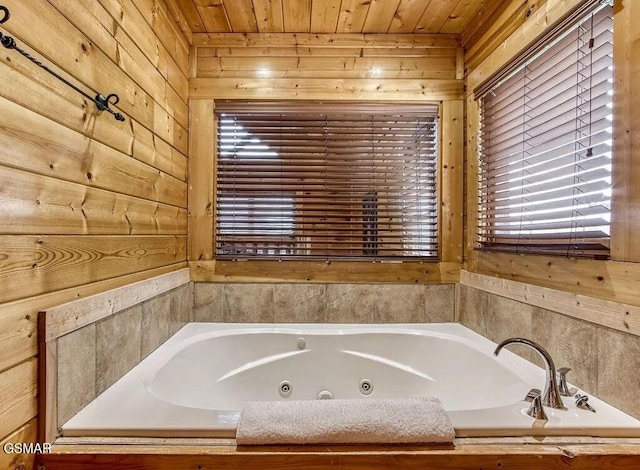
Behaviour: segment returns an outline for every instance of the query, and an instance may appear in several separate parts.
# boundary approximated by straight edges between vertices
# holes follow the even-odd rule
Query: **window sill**
[[[336,261],[268,260],[249,260],[240,262],[221,260],[211,260],[207,261],[189,261],[191,280],[195,282],[224,282],[271,283],[285,282],[334,283],[454,283],[459,281],[461,264],[442,262],[433,260],[418,261],[412,260],[399,263],[363,261]]]

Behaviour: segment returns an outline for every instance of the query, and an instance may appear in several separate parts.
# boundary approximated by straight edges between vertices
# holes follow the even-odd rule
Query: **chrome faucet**
[[[536,342],[523,338],[511,338],[501,342],[496,348],[493,355],[497,356],[504,347],[510,344],[517,343],[526,345],[537,351],[544,360],[546,373],[546,381],[542,399],[543,405],[558,409],[566,409],[562,401],[560,392],[557,381],[555,364],[547,351]]]

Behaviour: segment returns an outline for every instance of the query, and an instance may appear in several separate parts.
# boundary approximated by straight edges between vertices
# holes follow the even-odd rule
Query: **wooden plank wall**
[[[293,34],[281,33],[259,34],[194,34],[190,70],[190,98],[191,172],[189,205],[189,256],[192,280],[203,282],[219,282],[227,280],[257,282],[455,282],[458,278],[463,249],[462,204],[463,121],[464,103],[462,51],[458,35],[408,34]],[[406,263],[392,266],[378,263],[230,262],[217,262],[213,259],[214,203],[214,185],[215,153],[210,143],[215,126],[211,115],[216,101],[224,99],[328,100],[433,102],[442,103],[441,219],[442,233],[442,263]]]
[[[463,32],[462,39],[465,46],[465,66],[468,72],[475,70],[491,53],[500,47],[504,47],[503,43],[517,30],[523,28],[528,19],[535,13],[543,8],[548,0],[510,1],[498,0],[489,0],[481,11],[476,20],[471,22]],[[519,47],[525,47],[527,43],[522,43]]]
[[[119,107],[127,121],[118,123],[110,114],[96,112],[93,104],[16,53],[3,49],[0,63],[0,216],[4,223],[0,229],[0,440],[33,439],[36,427],[37,369],[36,315],[39,310],[185,267],[187,220],[188,41],[175,24],[163,0],[8,0],[1,2],[11,11],[11,19],[2,25],[2,32],[14,36],[21,47],[85,90],[119,94]],[[23,462],[10,457],[13,468]]]
[[[450,34],[439,35],[427,34],[420,35],[402,34],[385,35],[373,34],[322,34],[252,33],[203,34],[193,34],[194,48],[192,66],[190,98],[289,99],[332,100],[341,99],[364,100],[394,100],[398,101],[459,99],[463,97],[462,60],[459,36]]]
[[[478,106],[473,97],[473,90],[547,29],[579,4],[582,0],[543,0],[524,2],[512,0],[492,14],[494,20],[488,20],[484,26],[471,26],[463,34],[467,72],[466,207],[467,214],[465,255],[469,271],[624,303],[639,306],[638,286],[640,282],[640,246],[637,242],[640,216],[640,192],[638,188],[638,169],[640,165],[640,107],[634,106],[640,93],[640,86],[635,78],[640,71],[640,27],[636,19],[640,13],[637,2],[626,0],[615,0],[614,11],[614,157],[611,254],[611,261],[600,261],[531,255],[475,252],[477,208],[477,150]],[[498,43],[496,37],[502,37]]]

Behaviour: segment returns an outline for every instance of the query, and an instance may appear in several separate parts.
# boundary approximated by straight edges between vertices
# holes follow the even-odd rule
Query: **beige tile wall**
[[[314,322],[353,323],[450,322],[454,320],[454,285],[377,284],[197,284],[191,283],[146,301],[68,334],[58,339],[58,423],[64,423],[87,404],[118,380],[189,321],[244,322]]]
[[[57,393],[62,400],[58,399],[57,411],[59,422],[65,422],[69,419],[79,410],[96,397],[96,324],[91,324],[58,339],[58,346]]]
[[[454,322],[454,284],[246,284],[220,283],[194,283],[194,321],[217,322],[347,323],[399,323],[422,322]]]
[[[568,381],[632,415],[640,419],[640,369],[637,362],[640,357],[640,337],[583,321],[555,312],[503,297],[464,285],[459,285],[456,320],[471,329],[495,342],[516,336],[529,338],[541,344],[551,354],[557,367],[571,367]],[[512,345],[509,349],[542,366],[538,355],[525,346]]]
[[[58,415],[58,423],[63,424],[87,404],[118,380],[179,329],[191,320],[191,304],[193,284],[189,283],[74,331],[58,339],[57,397]]]
[[[96,343],[96,391],[98,396],[141,361],[142,330],[142,305],[139,304],[126,310],[104,319],[96,323],[97,334]]]
[[[191,283],[62,337],[58,342],[58,408],[59,422],[63,423],[123,375],[189,321],[240,322],[325,323],[396,323],[457,321],[496,342],[515,336],[526,337],[538,342],[550,352],[558,367],[571,367],[570,382],[599,397],[632,415],[640,418],[640,369],[636,366],[640,353],[640,337],[610,329],[463,285],[443,284],[424,285],[410,284],[267,284]],[[510,349],[538,365],[543,365],[536,353],[525,347],[514,345]]]

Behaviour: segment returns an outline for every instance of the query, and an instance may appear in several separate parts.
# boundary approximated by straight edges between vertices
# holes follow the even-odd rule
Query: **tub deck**
[[[182,440],[126,439],[126,445],[112,438],[99,438],[79,440],[59,438],[54,445],[52,453],[38,456],[36,463],[44,465],[47,470],[70,470],[82,468],[120,470],[156,469],[161,470],[196,469],[244,469],[277,470],[289,469],[338,470],[392,469],[405,470],[428,469],[474,470],[481,468],[542,469],[582,469],[615,470],[640,468],[640,439],[554,438],[476,438],[456,439],[454,445],[446,446],[395,445],[385,446],[236,446],[234,440],[227,439],[203,440]]]

